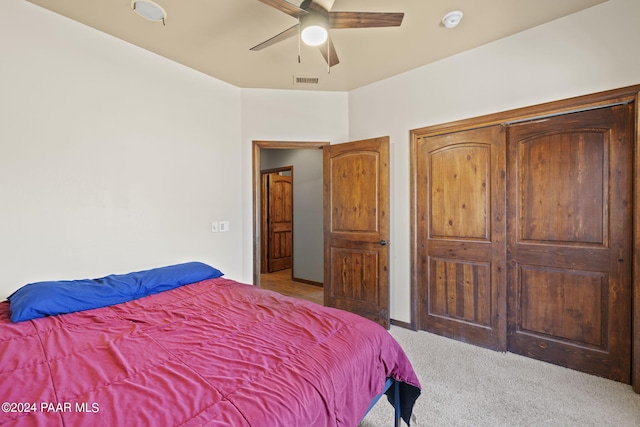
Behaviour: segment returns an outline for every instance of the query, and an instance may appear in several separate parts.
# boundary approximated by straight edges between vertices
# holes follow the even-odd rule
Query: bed
[[[0,426],[9,426],[266,426],[357,426],[371,405],[385,390],[390,402],[395,402],[400,415],[408,425],[414,403],[420,393],[420,384],[405,353],[389,333],[378,325],[354,314],[281,295],[224,278],[218,270],[201,263],[188,263],[151,270],[82,281],[40,282],[23,287],[0,304]]]

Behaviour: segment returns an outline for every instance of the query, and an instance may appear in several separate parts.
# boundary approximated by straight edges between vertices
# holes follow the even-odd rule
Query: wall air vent
[[[319,82],[319,78],[317,77],[294,76],[294,84],[318,84]]]

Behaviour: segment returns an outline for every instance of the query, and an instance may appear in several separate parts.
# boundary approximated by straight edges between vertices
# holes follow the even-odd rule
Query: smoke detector
[[[464,14],[460,11],[452,11],[448,13],[442,18],[442,21],[443,25],[447,28],[453,28],[457,26],[460,22]]]

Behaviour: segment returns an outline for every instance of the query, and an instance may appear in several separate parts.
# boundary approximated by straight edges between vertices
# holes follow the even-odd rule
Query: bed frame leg
[[[400,382],[393,380],[393,394],[394,398],[393,399],[394,403],[393,404],[395,412],[394,419],[395,419],[394,424],[395,427],[401,427],[401,417],[400,394],[399,390],[400,386]]]
[[[363,420],[379,399],[386,394],[390,397],[390,402],[392,403],[394,410],[394,427],[400,427],[402,418],[400,399],[400,382],[390,377],[386,381],[382,393],[374,397],[363,417]],[[387,393],[392,387],[392,397]]]

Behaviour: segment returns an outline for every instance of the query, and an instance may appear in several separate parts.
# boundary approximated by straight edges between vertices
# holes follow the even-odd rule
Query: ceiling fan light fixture
[[[328,18],[319,14],[310,14],[301,18],[301,38],[304,43],[311,46],[319,46],[326,42],[328,35]]]
[[[442,21],[443,25],[447,28],[453,28],[457,26],[460,22],[463,16],[463,12],[459,11],[452,11],[448,13],[442,18]]]
[[[132,9],[140,16],[148,20],[159,22],[164,22],[166,17],[166,13],[162,7],[156,3],[150,0],[132,0],[131,5]]]
[[[328,37],[328,33],[326,29],[320,26],[309,26],[303,30],[301,36],[304,43],[311,46],[317,46],[325,43]]]

